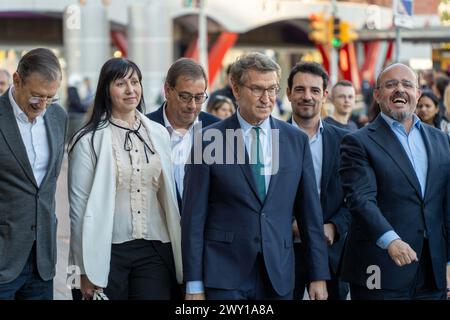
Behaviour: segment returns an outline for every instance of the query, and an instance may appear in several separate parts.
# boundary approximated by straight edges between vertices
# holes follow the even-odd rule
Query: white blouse
[[[113,153],[116,166],[116,193],[114,217],[112,243],[117,244],[137,239],[156,240],[166,243],[170,241],[163,211],[157,197],[161,181],[161,161],[159,155],[148,150],[144,151],[144,143],[133,133],[129,133],[131,150],[127,152],[124,148],[127,131],[111,124]],[[147,132],[140,119],[136,119],[132,129],[137,130],[150,148],[154,150]],[[125,128],[129,128],[129,123],[112,117],[111,122]]]

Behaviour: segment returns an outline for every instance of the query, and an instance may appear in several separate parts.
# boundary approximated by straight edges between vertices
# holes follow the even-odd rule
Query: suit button
[[[33,225],[30,227],[31,231],[35,231],[36,229],[36,225]]]
[[[264,212],[263,214],[262,212],[261,217],[265,218],[265,216],[266,216]]]
[[[255,237],[254,239],[255,243],[260,243],[260,238],[259,237]]]

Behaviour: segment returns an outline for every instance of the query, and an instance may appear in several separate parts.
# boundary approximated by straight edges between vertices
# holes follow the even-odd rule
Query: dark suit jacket
[[[201,111],[198,117],[199,118],[199,122],[201,122],[201,127],[204,128],[212,124],[221,120],[213,115],[210,114],[205,112]],[[164,126],[165,126],[163,113],[164,111],[164,107],[166,102],[164,102],[156,111],[146,114],[147,117],[151,120],[155,121]],[[182,200],[177,187],[176,189],[177,193],[177,200],[179,208],[181,213]]]
[[[27,260],[34,241],[36,241],[37,259],[37,268],[41,277],[45,280],[51,280],[55,274],[56,252],[56,229],[57,221],[55,213],[55,195],[57,178],[59,174],[64,153],[64,138],[66,133],[67,117],[65,111],[58,105],[54,104],[48,107],[44,116],[50,147],[50,157],[46,175],[38,188],[17,123],[9,100],[8,91],[0,98],[0,283],[6,283],[15,279],[21,272]]]
[[[293,214],[297,218],[301,225],[305,240],[309,247],[311,274],[313,280],[328,279],[329,275],[326,247],[323,231],[323,221],[315,181],[313,166],[307,136],[287,123],[271,118],[271,128],[279,130],[279,144],[273,137],[273,160],[279,163],[278,172],[272,175],[265,200],[261,202],[248,160],[243,164],[237,164],[237,148],[242,147],[243,140],[237,143],[235,139],[219,139],[217,148],[223,148],[220,158],[225,164],[215,163],[187,164],[184,183],[182,226],[182,250],[184,274],[184,281],[204,281],[205,287],[224,289],[236,289],[249,274],[259,253],[261,253],[272,285],[278,294],[285,295],[294,288],[294,264],[293,243],[291,227]],[[229,118],[210,126],[204,132],[215,129],[223,138],[227,129],[241,129],[236,114]],[[202,151],[211,142],[203,142]],[[233,164],[228,164],[230,159],[234,159]]]
[[[421,255],[425,230],[428,238],[434,275],[438,288],[443,289],[446,284],[446,268],[447,260],[450,256],[450,243],[447,236],[450,226],[450,138],[438,130],[422,123],[421,133],[427,150],[428,166],[425,195],[422,197],[418,180],[407,155],[398,139],[380,115],[374,122],[354,133],[344,137],[341,148],[341,167],[340,172],[352,219],[343,260],[343,279],[355,284],[365,286],[368,276],[367,269],[371,264],[381,267],[381,289],[405,289],[413,280],[417,272],[418,262],[401,267],[397,267],[386,251],[378,247],[375,242],[387,231],[393,230],[417,253],[419,260]]]
[[[345,204],[343,190],[338,171],[340,162],[339,149],[342,138],[349,132],[322,121],[323,127],[323,131],[322,135],[323,141],[323,150],[322,173],[320,185],[321,192],[320,197],[324,223],[334,223],[337,232],[335,241],[332,246],[328,247],[330,266],[334,273],[337,275],[344,246],[347,232],[350,222],[350,214]],[[287,121],[292,124],[292,118]]]

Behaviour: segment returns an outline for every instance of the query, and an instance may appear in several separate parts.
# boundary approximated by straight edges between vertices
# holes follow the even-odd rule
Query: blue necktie
[[[260,133],[261,127],[253,127],[253,137],[251,147],[251,165],[252,171],[254,176],[259,197],[262,202],[265,198],[266,194],[266,189],[264,171],[264,166],[262,149],[260,141]]]

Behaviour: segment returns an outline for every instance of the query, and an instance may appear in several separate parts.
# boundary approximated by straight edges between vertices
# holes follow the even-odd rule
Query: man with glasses
[[[372,123],[356,132],[344,137],[341,147],[341,160],[340,173],[348,206],[352,217],[343,261],[342,278],[349,282],[352,299],[446,299],[446,287],[450,287],[450,268],[448,264],[450,253],[450,170],[450,142],[448,136],[436,129],[421,122],[414,112],[420,95],[417,76],[408,66],[398,63],[386,67],[377,78],[374,98],[380,106],[382,112]]]
[[[148,118],[157,122],[166,127],[170,135],[172,151],[172,157],[175,181],[176,181],[178,203],[181,211],[181,197],[183,193],[184,166],[188,159],[193,142],[194,131],[198,130],[220,120],[220,119],[201,110],[203,104],[208,97],[206,92],[207,86],[207,80],[206,75],[201,65],[191,59],[185,58],[181,58],[173,63],[168,71],[164,85],[165,96],[166,100],[159,109],[151,113],[147,114]]]
[[[61,82],[61,68],[57,57],[48,49],[39,48],[30,51],[22,57],[13,76],[13,84],[5,95],[0,98],[0,270],[0,299],[53,299],[53,278],[55,274],[56,254],[56,237],[57,219],[55,213],[55,194],[56,184],[64,154],[64,139],[66,131],[67,117],[65,112],[56,102],[56,94]]]
[[[203,159],[186,165],[185,187],[183,196],[182,231],[182,248],[184,275],[186,283],[186,299],[200,299],[227,300],[292,299],[294,283],[294,257],[291,227],[292,217],[296,217],[305,236],[305,242],[310,260],[309,268],[311,279],[310,295],[312,299],[327,299],[325,280],[329,278],[327,249],[324,235],[322,214],[314,176],[314,170],[307,136],[292,126],[271,116],[279,90],[280,68],[276,62],[261,53],[249,53],[239,58],[233,65],[230,72],[233,92],[239,107],[234,115],[205,129],[204,136],[215,136],[202,142],[201,153],[193,147],[194,154],[203,154]],[[213,159],[209,159],[209,152],[214,148]]]

